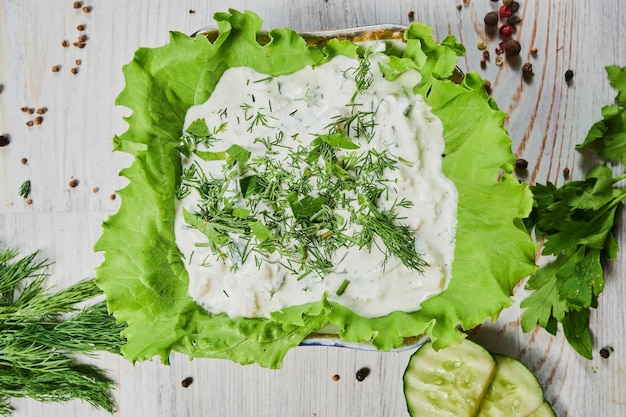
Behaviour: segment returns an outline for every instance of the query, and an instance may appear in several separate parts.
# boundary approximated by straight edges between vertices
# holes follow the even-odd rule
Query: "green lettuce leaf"
[[[367,342],[384,351],[402,346],[405,339],[428,333],[437,347],[451,344],[464,337],[459,328],[469,329],[488,319],[496,319],[501,310],[513,303],[510,296],[514,284],[534,270],[535,245],[520,220],[528,215],[533,204],[529,189],[511,175],[514,162],[510,140],[502,126],[505,115],[486,94],[480,76],[468,73],[460,86],[448,80],[465,49],[450,36],[438,45],[429,26],[415,23],[407,28],[405,57],[393,58],[383,70],[392,77],[410,68],[416,68],[423,76],[415,90],[424,96],[444,125],[446,152],[442,168],[459,190],[457,245],[450,285],[446,291],[425,301],[421,310],[413,313],[395,312],[380,318],[362,318],[341,305],[322,298],[319,302],[286,308],[271,315],[270,319],[231,318],[223,314],[210,314],[194,303],[187,293],[188,277],[174,238],[175,193],[181,176],[180,138],[187,109],[207,100],[225,69],[242,65],[272,76],[292,73],[309,65],[320,65],[339,54],[355,57],[361,49],[346,41],[332,41],[324,47],[309,46],[299,35],[287,29],[271,30],[268,43],[256,41],[262,22],[254,13],[232,10],[214,15],[220,32],[215,42],[171,32],[170,43],[160,48],[138,50],[132,62],[123,68],[126,84],[116,103],[131,108],[127,132],[114,139],[114,149],[134,155],[133,165],[120,172],[130,183],[118,193],[123,200],[119,211],[103,223],[103,233],[94,250],[104,252],[104,261],[97,270],[97,284],[104,290],[110,310],[120,322],[126,322],[124,356],[134,362],[159,356],[165,364],[174,350],[195,357],[225,358],[242,364],[255,363],[265,367],[279,368],[288,350],[300,344],[307,335],[331,323],[338,327],[341,339],[353,342]]]

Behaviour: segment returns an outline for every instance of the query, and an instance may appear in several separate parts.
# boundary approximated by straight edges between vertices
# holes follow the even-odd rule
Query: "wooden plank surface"
[[[154,47],[167,43],[169,29],[190,33],[213,22],[212,14],[230,7],[255,10],[264,20],[266,29],[285,25],[297,30],[323,30],[384,23],[408,24],[411,10],[415,19],[432,25],[437,40],[451,33],[467,46],[467,55],[458,62],[462,71],[476,71],[492,82],[494,99],[509,116],[506,122],[516,154],[530,161],[525,180],[563,184],[563,168],[569,168],[572,178],[580,178],[588,166],[573,147],[582,141],[591,124],[600,118],[600,109],[615,98],[604,73],[605,65],[626,65],[626,3],[619,0],[592,2],[581,0],[522,0],[519,14],[523,19],[515,36],[523,44],[520,60],[499,66],[494,63],[499,40],[484,32],[483,15],[501,4],[485,0],[425,0],[419,1],[317,0],[215,1],[116,0],[85,2],[92,12],[73,9],[71,0],[0,0],[0,134],[10,134],[11,144],[0,149],[0,241],[26,254],[39,249],[42,257],[54,260],[51,281],[62,287],[92,275],[102,258],[91,250],[101,231],[100,223],[119,208],[119,200],[110,197],[126,183],[116,173],[131,162],[126,154],[112,154],[111,138],[127,129],[122,117],[129,111],[113,104],[124,84],[121,68],[139,46]],[[175,354],[169,368],[154,361],[132,365],[110,354],[92,360],[108,369],[119,384],[116,393],[120,417],[147,416],[407,416],[402,393],[402,374],[411,352],[384,353],[306,346],[290,352],[279,372],[217,360],[188,360]],[[608,267],[606,289],[600,298],[600,308],[591,315],[595,358],[589,361],[576,355],[560,335],[553,337],[540,330],[525,335],[519,328],[519,307],[506,310],[498,322],[483,325],[476,337],[491,349],[518,357],[536,372],[559,416],[626,416],[626,308],[625,251]],[[80,402],[44,405],[29,400],[13,401],[17,416],[107,416]],[[21,106],[48,108],[41,125],[25,126],[33,117],[20,111]],[[61,47],[63,39],[75,42],[80,33],[75,26],[85,24],[86,48]],[[32,206],[18,195],[18,188],[25,179],[32,180]],[[479,38],[487,43],[492,56],[483,70],[480,65]],[[527,61],[533,64],[535,75],[529,83],[521,78],[521,65]],[[365,381],[357,382],[354,373],[365,365],[373,371]],[[607,345],[616,349],[609,359],[600,358],[597,351]],[[191,375],[195,380],[189,388],[182,388],[180,381]],[[563,80],[567,68],[575,72],[571,85]],[[624,248],[624,233],[620,229],[618,240]],[[79,180],[75,188],[68,186],[72,178]],[[54,65],[62,67],[58,73],[51,72]],[[539,51],[531,55],[532,45]]]

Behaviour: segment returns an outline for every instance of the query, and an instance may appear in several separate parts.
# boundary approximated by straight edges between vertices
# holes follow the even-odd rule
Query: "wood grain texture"
[[[467,55],[458,62],[463,71],[475,71],[492,82],[494,99],[509,116],[506,122],[515,154],[529,160],[529,170],[518,174],[528,181],[564,183],[563,168],[569,168],[572,178],[581,178],[591,163],[573,148],[583,140],[590,125],[600,118],[600,109],[615,98],[603,68],[608,64],[626,65],[626,3],[620,0],[602,2],[542,0],[520,1],[522,21],[515,36],[523,46],[520,58],[497,67],[495,60],[498,37],[485,32],[482,17],[500,4],[486,0],[424,0],[420,1],[316,0],[216,1],[116,0],[85,2],[94,8],[88,15],[72,8],[72,1],[46,0],[0,0],[0,134],[10,133],[11,145],[0,149],[0,241],[25,253],[40,249],[42,256],[55,261],[50,279],[61,287],[93,275],[102,258],[91,249],[101,233],[100,223],[119,208],[119,200],[109,197],[126,183],[117,172],[131,162],[125,154],[112,154],[111,138],[127,129],[123,119],[129,110],[113,105],[124,84],[121,67],[131,60],[137,47],[157,47],[167,42],[169,29],[190,33],[213,22],[212,14],[230,7],[255,10],[263,19],[265,28],[288,26],[297,30],[323,30],[384,23],[409,24],[409,11],[414,11],[414,19],[430,24],[439,40],[451,33],[467,46]],[[169,367],[153,362],[132,364],[109,354],[91,360],[107,368],[118,383],[116,395],[120,417],[149,416],[305,416],[330,417],[407,416],[402,391],[402,375],[410,353],[382,353],[308,346],[290,351],[280,372],[215,360],[190,361],[175,354]],[[496,323],[485,323],[475,335],[488,348],[517,357],[534,370],[559,416],[626,416],[626,308],[625,255],[621,251],[616,262],[607,265],[607,283],[598,310],[593,312],[594,360],[578,358],[559,333],[555,338],[540,330],[525,335],[519,328],[520,307],[507,309]],[[107,416],[79,402],[43,405],[29,400],[13,401],[17,416]],[[48,108],[41,125],[26,127],[26,122],[34,118],[20,111],[21,106]],[[88,40],[84,49],[60,46],[64,39],[75,42],[80,33],[75,26],[85,24]],[[25,179],[31,179],[33,204],[28,206],[16,191]],[[487,42],[491,56],[485,68],[480,67],[481,52],[475,47],[479,38]],[[529,82],[521,79],[521,67],[526,61],[533,64],[535,75]],[[354,373],[365,365],[372,370],[367,380],[357,383]],[[616,349],[609,359],[601,359],[597,352],[604,345]],[[576,73],[570,86],[563,79],[567,68]],[[185,389],[180,381],[190,375],[195,382]],[[625,248],[625,236],[620,225],[619,242]],[[68,186],[72,177],[80,181],[76,188]],[[62,67],[56,74],[51,71],[53,64]],[[532,45],[538,49],[536,56],[529,52]],[[69,70],[78,66],[75,76]]]

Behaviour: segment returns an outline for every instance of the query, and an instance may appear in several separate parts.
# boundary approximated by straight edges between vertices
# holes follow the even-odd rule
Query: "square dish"
[[[170,45],[154,49],[140,49],[124,70],[127,84],[116,102],[133,110],[127,132],[114,139],[115,149],[134,155],[135,162],[121,173],[131,181],[119,194],[123,198],[120,210],[103,224],[104,232],[95,249],[105,252],[105,260],[97,272],[97,283],[105,292],[110,311],[126,325],[124,355],[131,361],[150,359],[158,354],[165,363],[173,350],[195,357],[225,358],[241,363],[255,363],[267,367],[279,367],[288,350],[311,339],[326,343],[330,336],[319,337],[319,329],[337,328],[332,345],[366,346],[381,350],[391,350],[413,345],[425,334],[441,347],[458,341],[463,337],[457,328],[469,329],[489,318],[494,320],[502,309],[511,304],[510,294],[515,284],[534,269],[534,245],[520,221],[530,211],[532,200],[527,188],[511,175],[515,158],[510,149],[510,140],[502,127],[504,116],[484,91],[482,80],[475,74],[468,74],[460,84],[448,80],[456,71],[456,59],[465,50],[450,37],[437,44],[428,25],[412,24],[403,31],[403,48],[387,47],[388,38],[369,39],[389,32],[393,41],[400,31],[363,30],[359,36],[367,35],[367,42],[384,42],[391,62],[386,76],[398,75],[410,68],[420,73],[420,80],[412,90],[422,97],[442,123],[445,148],[442,169],[458,190],[458,222],[450,282],[445,291],[424,301],[418,311],[395,311],[380,317],[366,317],[325,296],[315,302],[289,306],[266,317],[232,317],[222,312],[212,313],[197,304],[188,293],[189,275],[175,235],[176,192],[180,187],[184,170],[180,147],[188,110],[209,100],[223,74],[230,68],[248,67],[269,77],[278,77],[311,66],[319,66],[336,56],[358,56],[366,50],[350,40],[329,40],[308,44],[303,36],[284,28],[261,33],[262,21],[253,13],[233,11],[215,14],[218,27],[215,39],[172,33]]]

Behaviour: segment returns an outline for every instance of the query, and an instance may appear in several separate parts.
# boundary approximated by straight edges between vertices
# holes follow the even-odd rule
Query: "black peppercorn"
[[[515,15],[512,15],[514,16],[510,16],[507,20],[507,23],[514,26],[520,23],[522,19],[519,17]]]
[[[511,10],[514,14],[515,13],[518,11],[519,11],[520,6],[519,2],[515,1],[514,1],[510,4]]]
[[[572,70],[567,70],[565,73],[565,80],[566,82],[570,82],[573,78],[574,74]]]
[[[498,22],[499,19],[498,14],[496,11],[491,11],[486,14],[484,18],[484,22],[486,26],[496,26]]]
[[[530,76],[534,75],[533,68],[531,63],[525,63],[522,67],[522,72],[524,76]]]
[[[507,56],[511,56],[511,57],[520,55],[521,47],[520,43],[516,40],[510,39],[511,40],[507,40],[504,44],[504,49]]]
[[[0,147],[2,147],[7,146],[10,142],[10,140],[9,135],[0,135]]]
[[[365,380],[370,373],[370,369],[366,367],[363,367],[356,372],[356,377],[357,381],[361,382],[361,381]]]
[[[181,383],[182,387],[186,388],[190,386],[193,382],[193,378],[192,377],[188,377],[184,379],[183,379]]]
[[[518,169],[524,170],[528,168],[528,161],[524,159],[520,158],[518,159],[517,159],[515,163],[515,167]]]
[[[611,354],[614,350],[613,348],[609,346],[610,347],[604,347],[600,349],[599,353],[601,357],[605,359],[609,358]]]

